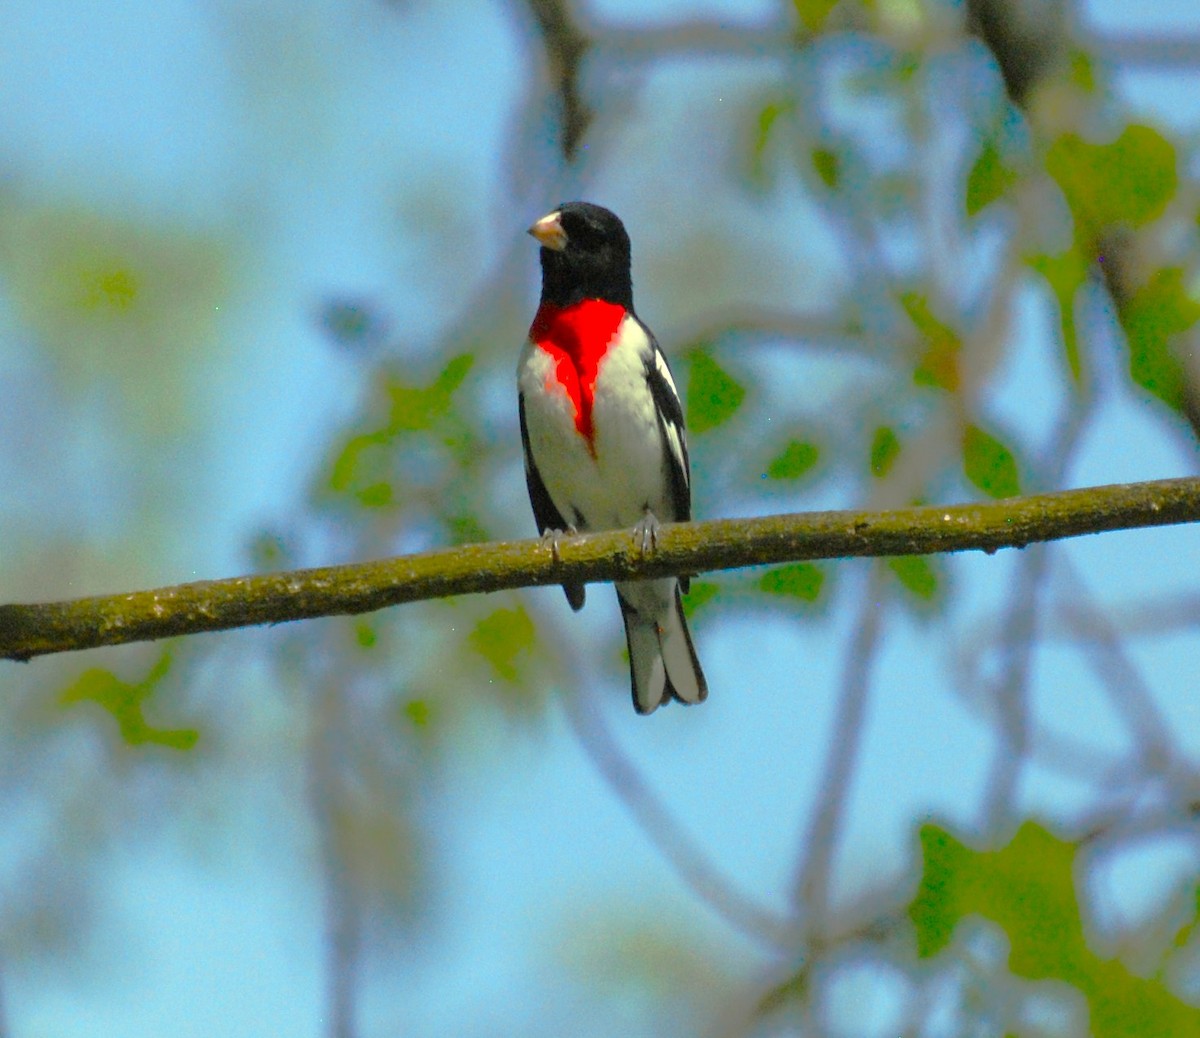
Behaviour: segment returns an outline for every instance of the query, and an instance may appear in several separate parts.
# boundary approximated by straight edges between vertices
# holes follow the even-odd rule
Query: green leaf
[[[932,601],[937,595],[939,588],[938,574],[929,558],[922,556],[896,556],[885,559],[889,568],[905,589],[915,597],[923,601]]]
[[[491,664],[497,675],[506,681],[515,683],[518,679],[517,659],[519,655],[532,649],[535,643],[535,629],[531,618],[522,606],[511,609],[498,609],[481,619],[469,636],[470,645]]]
[[[1000,926],[1010,942],[1009,967],[1014,975],[1031,980],[1059,980],[1073,985],[1085,996],[1090,1008],[1089,1031],[1097,1038],[1200,1034],[1200,1010],[1183,1002],[1159,982],[1134,975],[1118,960],[1100,958],[1087,946],[1075,883],[1077,845],[1060,839],[1035,822],[1023,822],[1010,844],[995,851],[974,851],[943,828],[929,823],[919,830],[922,866],[918,889],[908,913],[916,934],[918,955],[926,959],[947,948],[959,923],[968,916],[980,916]]]
[[[355,624],[354,630],[356,643],[363,649],[374,647],[377,643],[378,637],[377,631],[371,623],[367,621],[360,621]]]
[[[981,852],[968,848],[946,830],[930,823],[921,827],[919,834],[923,864],[922,875],[909,914],[916,930],[919,956],[926,959],[948,946],[956,926],[965,916],[976,914],[1000,924],[1011,941],[1010,967],[1015,974],[1031,979],[1078,979],[1078,964],[1088,956],[1074,889],[1073,871],[1076,848],[1034,822],[1024,822],[1009,845],[997,851]]]
[[[1193,888],[1192,911],[1191,918],[1177,930],[1172,941],[1173,947],[1177,949],[1185,947],[1190,941],[1200,922],[1200,882]]]
[[[1017,179],[1016,171],[1005,164],[997,146],[996,140],[993,135],[986,140],[968,174],[965,199],[967,214],[972,217],[1003,196]]]
[[[916,48],[905,48],[897,57],[890,69],[898,83],[911,82],[925,65],[925,61]],[[926,17],[920,11],[920,0],[888,0],[890,6],[898,13],[902,11],[906,20],[912,21]]]
[[[1077,384],[1082,377],[1082,363],[1075,320],[1075,300],[1079,289],[1086,282],[1088,266],[1077,247],[1073,247],[1059,255],[1036,255],[1029,257],[1028,262],[1033,269],[1044,277],[1055,296],[1059,307],[1065,357],[1072,377]]]
[[[769,185],[774,168],[767,165],[767,153],[781,118],[794,110],[794,103],[789,97],[768,99],[753,110],[754,123],[749,152],[748,177],[755,186],[763,189]]]
[[[809,602],[815,601],[819,596],[824,580],[824,574],[820,567],[812,563],[801,562],[781,566],[765,571],[759,581],[759,589],[768,594],[799,599]]]
[[[390,483],[384,482],[376,482],[358,490],[356,495],[359,501],[364,507],[371,508],[383,507],[393,502],[393,489]]]
[[[428,700],[424,699],[413,699],[404,704],[402,711],[404,716],[414,727],[419,729],[428,727],[432,716],[432,709]]]
[[[983,493],[992,498],[1005,498],[1020,495],[1020,483],[1017,465],[1013,454],[1004,444],[978,426],[968,425],[964,431],[963,446],[963,461],[965,477]]]
[[[202,395],[195,392],[195,365],[210,363],[220,352],[228,315],[225,309],[237,281],[231,250],[235,236],[208,230],[200,234],[163,214],[117,217],[70,202],[48,205],[47,199],[11,190],[6,180],[0,207],[0,273],[5,311],[25,330],[54,367],[56,386],[66,395],[105,383],[115,413],[121,414],[121,436],[157,439],[195,422]],[[162,392],[165,385],[179,387],[175,392]]]
[[[449,517],[446,521],[450,543],[455,545],[487,542],[490,538],[488,530],[476,516],[464,514]]]
[[[470,354],[459,354],[450,359],[435,380],[431,388],[433,392],[439,395],[447,406],[452,394],[460,388],[474,365],[474,357]]]
[[[170,670],[171,654],[163,653],[140,682],[126,683],[110,671],[98,668],[87,669],[59,696],[63,706],[89,701],[97,704],[115,718],[122,739],[131,746],[155,744],[178,750],[189,750],[196,744],[199,734],[197,730],[157,728],[149,724],[144,715],[144,704],[152,697],[157,686]]]
[[[685,617],[690,619],[698,610],[716,598],[722,586],[714,582],[693,579],[690,583],[690,591],[682,598]]]
[[[370,448],[386,443],[386,437],[379,433],[353,435],[346,443],[332,465],[329,480],[330,488],[339,493],[349,491],[359,477],[359,473]]]
[[[1130,353],[1130,376],[1134,382],[1177,410],[1182,410],[1186,401],[1187,383],[1185,372],[1171,347],[1174,337],[1192,328],[1200,318],[1200,304],[1189,295],[1185,287],[1183,271],[1177,268],[1166,268],[1156,272],[1150,280],[1119,307],[1119,319],[1125,331]]]
[[[774,128],[779,118],[792,110],[792,103],[787,100],[773,100],[767,102],[759,112],[753,146],[753,157],[760,162],[764,155]]]
[[[462,354],[452,358],[428,387],[414,387],[395,381],[387,388],[392,404],[388,431],[392,434],[428,429],[449,410],[453,393],[459,388],[473,366],[474,358],[469,354]]]
[[[350,437],[332,465],[328,484],[334,492],[351,496],[363,506],[369,508],[383,507],[394,503],[394,489],[385,477],[389,459],[385,449],[390,441],[386,433],[374,432]]]
[[[473,366],[474,360],[471,354],[461,354],[452,358],[428,386],[414,386],[391,379],[384,388],[388,410],[387,423],[381,428],[374,428],[351,435],[334,460],[329,474],[329,488],[336,493],[350,495],[363,507],[376,508],[395,504],[396,488],[390,481],[393,470],[392,449],[396,439],[408,433],[431,431],[437,425],[445,433],[444,442],[454,450],[462,434],[450,416],[453,395],[460,387]]]
[[[693,351],[690,356],[689,382],[687,396],[687,424],[694,433],[703,433],[721,425],[730,419],[739,409],[745,398],[745,388],[729,374],[707,352]]]
[[[785,447],[768,465],[766,474],[769,478],[777,480],[795,480],[807,473],[815,466],[819,458],[819,449],[815,444],[792,439]]]
[[[946,830],[933,824],[925,824],[919,830],[922,865],[922,871],[916,894],[907,911],[916,933],[918,958],[931,958],[949,946],[955,929],[965,913],[960,888],[966,885],[968,869],[972,865],[971,852]]]
[[[794,0],[794,4],[800,23],[808,33],[814,34],[820,31],[837,3],[837,0]]]
[[[894,430],[886,426],[881,426],[876,429],[873,435],[870,450],[870,468],[872,475],[878,478],[883,478],[889,473],[900,451],[900,442]]]
[[[905,292],[899,298],[899,302],[920,334],[926,340],[926,347],[914,371],[914,382],[919,385],[934,387],[953,392],[959,388],[958,356],[961,346],[961,340],[957,332],[934,315],[923,295],[913,292]]]
[[[1091,93],[1096,90],[1096,76],[1094,62],[1091,56],[1085,51],[1081,49],[1071,49],[1069,61],[1069,81],[1077,87],[1086,92]]]
[[[841,176],[841,159],[837,152],[828,149],[816,148],[810,153],[814,170],[825,186],[831,190],[836,190],[840,184]]]
[[[1134,228],[1141,227],[1162,215],[1177,189],[1178,177],[1176,151],[1172,144],[1156,130],[1148,126],[1131,124],[1113,142],[1096,145],[1074,134],[1064,134],[1052,143],[1046,154],[1046,169],[1058,183],[1076,221],[1076,241],[1094,244],[1113,224],[1127,224]]]

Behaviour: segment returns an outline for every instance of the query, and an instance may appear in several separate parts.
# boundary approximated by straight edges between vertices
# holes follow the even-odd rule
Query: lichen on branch
[[[974,550],[989,552],[1087,534],[1200,521],[1200,477],[1078,489],[976,504],[920,507],[890,511],[830,511],[663,525],[654,552],[643,556],[634,547],[628,531],[601,532],[561,539],[557,560],[540,540],[475,544],[376,561],[182,584],[157,589],[55,602],[0,605],[0,658],[22,661],[40,655],[256,625],[367,612],[414,601],[573,581],[604,582],[819,559],[916,555]]]

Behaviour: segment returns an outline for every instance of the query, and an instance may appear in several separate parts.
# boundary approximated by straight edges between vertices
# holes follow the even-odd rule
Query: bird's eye
[[[570,214],[562,218],[563,229],[572,244],[588,246],[596,244],[602,237],[600,229],[586,219],[574,214]]]

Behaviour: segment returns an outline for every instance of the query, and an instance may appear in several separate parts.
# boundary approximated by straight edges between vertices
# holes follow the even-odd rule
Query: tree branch
[[[578,693],[563,696],[567,719],[581,747],[635,820],[644,834],[676,871],[680,878],[700,900],[730,926],[774,952],[794,950],[799,930],[792,920],[775,912],[739,891],[720,871],[662,802],[653,784],[647,782],[621,751],[598,713]]]
[[[561,105],[562,149],[564,157],[571,162],[596,114],[583,97],[580,81],[582,63],[592,45],[591,40],[576,18],[573,5],[563,0],[525,0],[542,37],[550,78]]]
[[[873,566],[863,590],[860,616],[852,631],[826,760],[811,820],[806,829],[794,886],[793,906],[804,915],[809,948],[822,946],[828,935],[833,868],[852,784],[857,771],[864,739],[868,701],[871,690],[871,673],[880,651],[883,611],[878,604],[882,589],[882,566]]]
[[[39,655],[174,636],[333,615],[362,613],[412,601],[574,581],[591,582],[636,579],[811,559],[922,554],[1013,547],[1093,533],[1200,521],[1200,477],[1080,489],[979,504],[924,507],[883,512],[837,511],[664,525],[653,553],[643,557],[633,549],[629,531],[610,531],[563,539],[558,560],[537,540],[469,545],[379,561],[183,584],[152,590],[48,603],[0,605],[0,659],[26,660]]]

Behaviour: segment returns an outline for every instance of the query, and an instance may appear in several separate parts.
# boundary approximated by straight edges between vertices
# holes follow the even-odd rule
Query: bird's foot
[[[658,535],[661,528],[661,524],[655,515],[647,508],[643,517],[635,526],[632,534],[635,547],[644,555],[650,554],[656,549]]]
[[[578,529],[573,525],[569,525],[565,530],[547,528],[542,533],[540,538],[542,545],[550,550],[555,563],[561,562],[560,546],[564,537],[575,537],[579,535]]]

